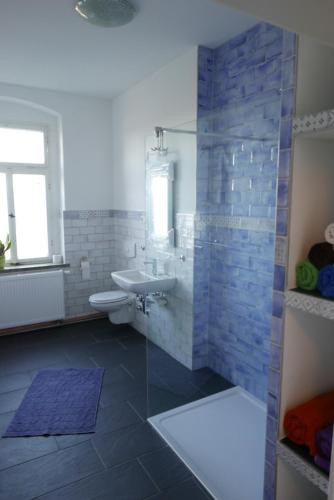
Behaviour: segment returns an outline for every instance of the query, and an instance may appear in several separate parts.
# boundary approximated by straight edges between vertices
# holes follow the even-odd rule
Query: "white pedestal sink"
[[[170,290],[175,286],[176,278],[165,275],[151,275],[144,271],[136,270],[125,270],[111,273],[113,281],[124,290],[137,294],[145,295],[146,294],[160,292],[166,292]]]

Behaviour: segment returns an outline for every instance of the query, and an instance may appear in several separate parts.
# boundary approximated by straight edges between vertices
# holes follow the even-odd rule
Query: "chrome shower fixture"
[[[164,129],[161,127],[155,127],[155,134],[157,141],[157,146],[150,149],[154,152],[158,152],[162,154],[167,154],[168,150],[168,148],[165,148],[164,145]]]
[[[76,12],[84,19],[88,22],[103,27],[117,27],[122,26],[130,22],[134,17],[136,13],[136,10],[132,4],[127,0],[77,0],[74,7]]]

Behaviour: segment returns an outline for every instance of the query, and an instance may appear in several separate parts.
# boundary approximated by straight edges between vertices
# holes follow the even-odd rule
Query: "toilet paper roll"
[[[82,280],[89,280],[90,278],[90,263],[87,258],[85,258],[81,260],[81,266]]]
[[[52,260],[53,264],[58,265],[64,264],[63,263],[63,259],[62,255],[58,254],[54,254],[53,256],[52,254]]]
[[[325,231],[325,240],[329,243],[333,245],[334,245],[334,223],[332,223],[328,225]]]

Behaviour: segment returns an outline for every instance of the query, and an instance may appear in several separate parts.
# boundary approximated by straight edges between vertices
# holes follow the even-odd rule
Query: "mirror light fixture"
[[[136,13],[136,10],[132,4],[127,0],[78,0],[75,4],[75,11],[86,21],[99,26],[106,27],[117,27],[122,26],[130,22],[134,17]]]

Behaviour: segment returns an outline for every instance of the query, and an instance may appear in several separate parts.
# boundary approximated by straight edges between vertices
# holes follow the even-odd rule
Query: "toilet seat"
[[[116,290],[114,291],[110,291],[93,294],[89,299],[90,306],[101,313],[107,314],[111,323],[119,325],[122,324],[127,324],[133,322],[135,318],[135,297],[132,293],[127,293],[122,290]]]
[[[97,304],[119,303],[128,300],[128,294],[120,290],[116,290],[118,291],[110,291],[93,294],[89,299],[89,302]]]

